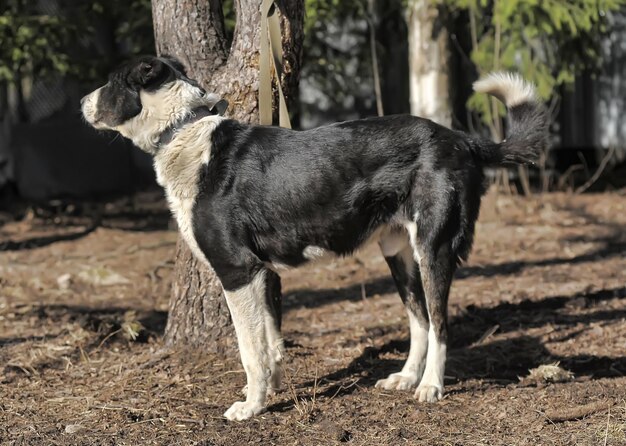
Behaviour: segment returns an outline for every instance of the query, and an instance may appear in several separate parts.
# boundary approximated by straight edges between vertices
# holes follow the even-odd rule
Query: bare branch
[[[613,156],[615,152],[615,146],[610,146],[609,150],[602,160],[598,168],[592,177],[581,186],[576,189],[575,192],[577,194],[583,193],[585,191],[595,183],[598,179],[606,167],[608,163]]]

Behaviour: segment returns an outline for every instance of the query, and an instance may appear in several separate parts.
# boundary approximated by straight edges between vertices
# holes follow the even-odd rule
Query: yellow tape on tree
[[[272,86],[272,75],[271,66],[273,61],[274,71],[276,75],[278,92],[279,96],[279,125],[282,127],[291,128],[290,120],[286,103],[281,84],[282,70],[282,38],[280,26],[280,20],[273,0],[263,0],[261,7],[261,33],[259,71],[259,120],[262,125],[272,125],[272,101],[273,97]]]

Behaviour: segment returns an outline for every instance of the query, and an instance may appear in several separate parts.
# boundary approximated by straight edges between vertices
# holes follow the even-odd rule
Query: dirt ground
[[[374,245],[353,258],[310,266],[284,274],[284,335],[287,347],[285,390],[270,399],[268,412],[248,422],[227,422],[221,415],[240,395],[246,377],[237,358],[220,358],[198,352],[163,350],[162,340],[177,234],[168,227],[168,215],[158,197],[144,196],[98,208],[98,224],[83,215],[85,209],[48,210],[13,222],[4,214],[0,230],[0,445],[333,445],[626,445],[626,192],[583,195],[549,194],[528,199],[491,194],[484,201],[472,257],[459,271],[450,296],[451,342],[446,372],[447,395],[439,404],[416,403],[411,392],[375,390],[375,381],[400,368],[408,349],[408,322],[384,262]],[[557,362],[574,376],[557,383],[525,378],[532,368]]]

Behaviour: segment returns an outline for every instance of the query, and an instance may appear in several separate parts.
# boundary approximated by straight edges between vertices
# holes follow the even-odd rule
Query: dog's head
[[[224,113],[227,103],[214,94],[209,94],[196,82],[188,78],[181,63],[172,58],[145,56],[125,64],[110,74],[107,84],[86,95],[81,101],[83,115],[86,121],[95,128],[105,130],[113,130],[132,140],[136,145],[147,152],[154,153],[160,136],[165,130],[186,118],[197,107],[206,106],[220,114]]]

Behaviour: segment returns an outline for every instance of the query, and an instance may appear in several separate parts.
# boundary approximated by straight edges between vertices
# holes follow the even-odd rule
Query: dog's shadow
[[[525,300],[515,304],[505,303],[489,308],[469,307],[461,314],[450,321],[450,347],[446,370],[446,385],[477,379],[488,384],[505,385],[519,382],[519,377],[526,376],[529,370],[543,364],[559,361],[564,368],[574,373],[576,377],[584,376],[593,378],[625,376],[626,372],[626,356],[576,355],[555,355],[548,351],[539,337],[524,335],[491,341],[487,339],[481,342],[481,337],[497,325],[497,333],[521,332],[551,324],[566,328],[580,325],[584,327],[551,341],[566,341],[590,329],[590,323],[625,319],[625,310],[599,310],[575,314],[563,314],[562,310],[574,306],[578,308],[593,309],[602,301],[617,298],[626,299],[626,286],[569,296],[552,296],[539,301]],[[371,387],[379,380],[400,369],[404,361],[384,358],[387,353],[400,353],[405,355],[410,345],[407,340],[392,340],[380,346],[367,348],[347,366],[319,378],[316,383],[323,389],[316,396],[334,397],[351,394],[360,387]],[[273,406],[273,410],[286,410],[293,402],[283,402]],[[315,381],[307,381],[298,386],[305,393],[314,385]]]

